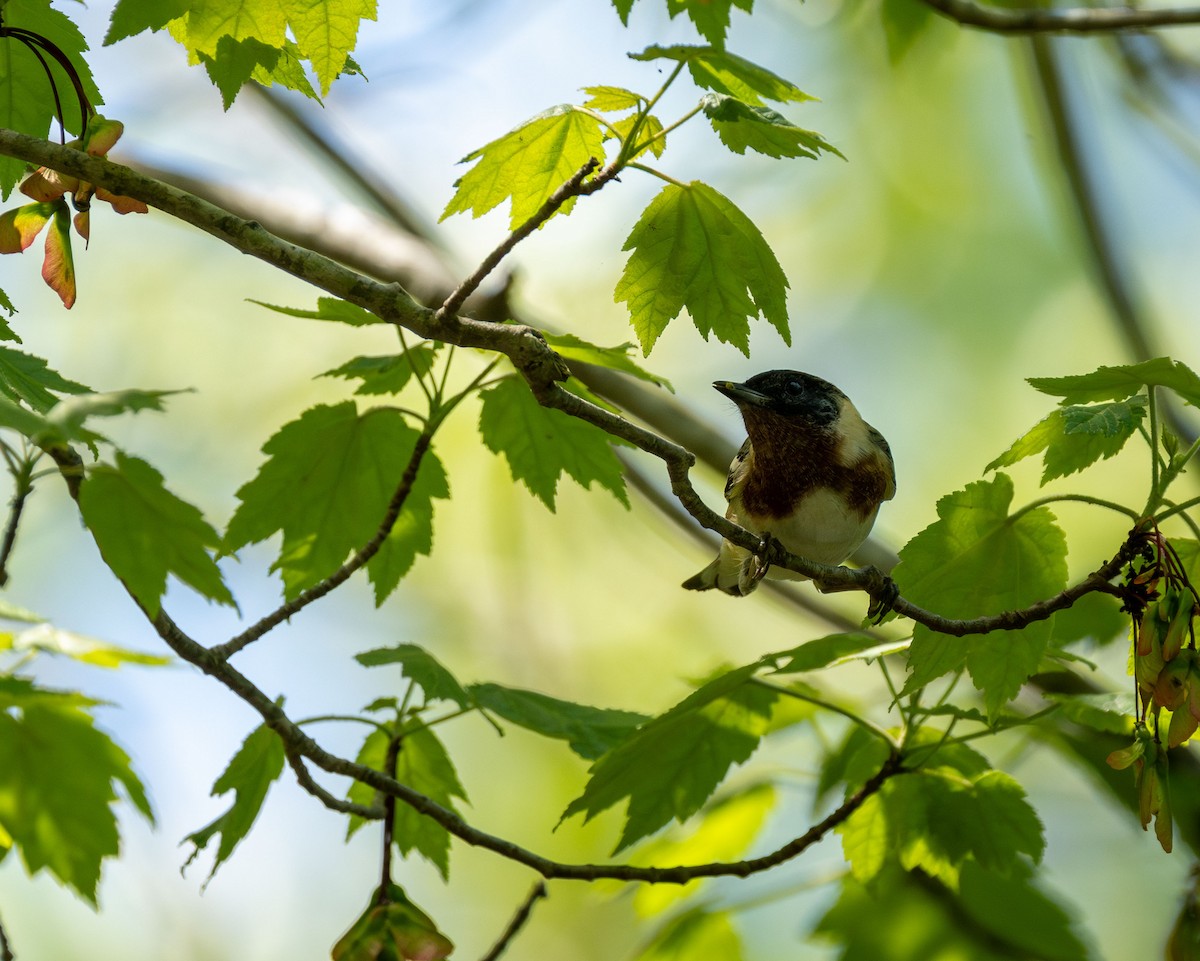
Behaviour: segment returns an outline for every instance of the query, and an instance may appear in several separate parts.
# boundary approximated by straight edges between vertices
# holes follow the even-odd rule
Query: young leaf
[[[398,664],[404,676],[416,683],[424,692],[427,701],[436,700],[448,700],[456,703],[463,708],[469,707],[473,699],[450,672],[426,650],[411,644],[400,644],[392,647],[376,649],[355,655],[355,659],[364,666],[371,667]]]
[[[753,753],[770,720],[776,692],[748,681],[759,667],[757,663],[720,675],[708,682],[664,714],[648,722],[599,759],[590,769],[591,777],[582,794],[565,809],[562,820],[582,812],[585,821],[628,798],[625,824],[614,853],[661,828],[673,818],[681,822],[699,810],[720,784],[732,764],[744,762]]]
[[[749,104],[762,105],[764,99],[779,102],[802,102],[816,99],[802,91],[792,83],[741,57],[712,46],[675,45],[667,47],[653,45],[638,53],[630,55],[632,59],[643,61],[667,59],[685,63],[695,83],[701,88],[728,95]]]
[[[488,683],[472,684],[468,690],[475,703],[501,718],[546,737],[564,740],[577,755],[588,760],[596,760],[626,739],[636,727],[649,719],[644,715],[622,710],[598,708],[562,700],[540,693]]]
[[[249,832],[261,809],[270,786],[282,773],[286,757],[282,741],[271,729],[263,725],[251,732],[212,787],[212,796],[218,796],[234,791],[234,800],[229,809],[205,827],[187,836],[184,840],[193,844],[193,849],[183,867],[190,865],[216,833],[221,836],[214,862],[208,876],[209,881],[230,856],[237,845]]]
[[[22,401],[34,410],[45,413],[59,401],[56,393],[78,394],[89,392],[88,387],[64,377],[49,367],[46,361],[41,358],[13,348],[0,346],[0,393],[16,401]]]
[[[475,165],[455,183],[456,192],[441,215],[442,221],[453,214],[468,212],[474,217],[481,216],[511,198],[510,224],[513,230],[535,214],[551,195],[590,159],[603,160],[603,125],[591,111],[569,105],[560,105],[533,118],[514,130],[468,155],[461,162],[476,161]],[[559,208],[559,213],[568,213],[575,199],[571,198]]]
[[[673,393],[674,389],[669,381],[644,369],[629,356],[634,346],[630,342],[607,348],[599,347],[584,340],[573,334],[560,334],[544,333],[544,338],[551,347],[564,358],[622,372],[654,385],[664,387]]]
[[[225,534],[224,549],[227,553],[282,532],[280,555],[272,568],[282,573],[286,597],[291,598],[335,571],[352,552],[362,547],[376,532],[407,465],[418,436],[395,409],[372,409],[360,415],[351,400],[335,405],[313,407],[275,433],[262,448],[268,457],[255,477],[237,492],[240,503]],[[420,513],[431,506],[406,501],[405,507]]]
[[[628,505],[622,470],[605,434],[593,426],[559,411],[542,407],[518,378],[510,377],[481,393],[480,433],[486,446],[495,453],[504,455],[514,479],[520,481],[552,511],[555,507],[558,479],[565,473],[586,489],[593,481],[611,492],[623,504]]]
[[[145,461],[117,452],[114,464],[98,464],[90,468],[80,488],[79,506],[85,524],[91,531],[105,561],[151,617],[158,613],[169,573],[210,600],[236,607],[233,599],[209,550],[219,545],[219,537],[197,509],[165,489],[162,476]]]
[[[1085,469],[1097,460],[1114,456],[1137,429],[1147,411],[1145,396],[1136,396],[1131,399],[1083,406],[1075,405],[1058,408],[1022,436],[1004,453],[987,465],[985,471],[1011,465],[1022,459],[1044,451],[1042,483]]]
[[[252,299],[248,301],[276,312],[295,317],[338,322],[354,326],[363,326],[386,323],[383,319],[356,305],[340,299],[331,297],[318,297],[317,309],[311,310],[275,305]]]
[[[667,142],[662,123],[654,114],[643,117],[637,135],[636,148],[628,156],[630,160],[635,159],[643,154],[647,150],[656,157],[661,157],[665,151]],[[639,118],[636,114],[613,122],[613,131],[623,142],[627,142],[633,134]]]
[[[1082,404],[1110,400],[1123,400],[1139,392],[1146,385],[1162,386],[1173,390],[1183,399],[1194,406],[1200,406],[1200,377],[1184,364],[1166,357],[1160,357],[1136,364],[1117,366],[1103,366],[1088,374],[1057,377],[1029,378],[1028,382],[1038,391],[1062,397],[1061,404]]]
[[[893,574],[905,598],[949,617],[973,617],[1026,607],[1063,589],[1067,579],[1065,538],[1048,507],[1040,507],[1011,518],[1007,512],[1013,496],[1013,482],[1002,472],[991,481],[977,481],[937,502],[938,520],[914,537],[900,552],[900,562]],[[910,651],[908,693],[965,663],[977,687],[983,692],[989,715],[994,716],[1038,667],[1051,629],[1043,620],[1018,631],[994,632],[983,638],[948,638],[917,625]]]
[[[356,379],[361,382],[354,392],[358,395],[396,394],[402,391],[412,379],[414,373],[423,376],[431,369],[435,354],[435,348],[429,345],[418,345],[400,354],[377,356],[359,356],[336,368],[327,371],[319,376]]]
[[[583,92],[589,94],[590,99],[582,106],[588,109],[604,112],[622,112],[636,108],[646,101],[642,96],[627,89],[611,86],[600,85],[581,88]]]
[[[132,770],[127,754],[96,726],[86,707],[93,702],[76,693],[44,690],[21,678],[0,677],[0,837],[7,837],[18,850],[30,874],[46,869],[92,904],[96,904],[96,888],[103,860],[119,853],[118,824],[111,807],[117,799],[113,785],[118,782],[139,812],[153,823],[153,815],[142,784]]]
[[[450,758],[440,741],[430,728],[419,728],[404,735],[395,773],[396,779],[454,812],[454,798],[467,799]],[[448,878],[450,835],[441,825],[404,804],[396,802],[393,836],[400,853],[406,856],[414,850],[435,865],[444,878]],[[388,739],[384,732],[375,730],[366,738],[357,758],[359,763],[381,770],[385,767]],[[374,799],[374,790],[359,782],[354,782],[348,793],[349,800],[369,805]],[[354,833],[365,822],[352,816],[347,835]]]
[[[749,355],[749,318],[763,315],[790,346],[786,299],[787,280],[774,254],[754,224],[725,197],[704,183],[669,184],[647,206],[622,248],[632,251],[613,295],[616,302],[626,302],[643,351],[647,356],[668,323],[686,308],[705,340],[712,334]]]
[[[822,151],[844,156],[817,133],[794,125],[779,113],[766,107],[750,105],[725,94],[708,93],[701,100],[704,111],[722,142],[734,153],[743,154],[747,148],[774,158],[810,157],[815,160]]]

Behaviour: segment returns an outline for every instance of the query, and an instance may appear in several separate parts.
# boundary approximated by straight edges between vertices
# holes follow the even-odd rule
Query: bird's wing
[[[744,486],[752,466],[753,452],[750,439],[746,438],[732,461],[730,466],[724,491],[726,501],[733,501],[740,493]]]
[[[872,443],[886,456],[890,477],[889,483],[883,499],[890,500],[896,493],[896,483],[894,459],[889,444],[880,432],[867,424],[868,435]]]

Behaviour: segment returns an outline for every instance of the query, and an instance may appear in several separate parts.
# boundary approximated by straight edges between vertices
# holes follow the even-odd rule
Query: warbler
[[[777,539],[789,552],[823,564],[839,565],[867,538],[882,502],[893,498],[896,489],[894,463],[890,447],[880,432],[865,422],[848,397],[832,383],[810,374],[791,370],[773,370],[757,374],[743,383],[717,381],[712,386],[738,405],[748,434],[731,464],[725,488],[727,519],[752,532]],[[716,588],[735,597],[749,594],[768,571],[757,555],[725,540],[715,560],[681,586],[695,591]],[[804,575],[774,567],[771,577],[804,580]]]

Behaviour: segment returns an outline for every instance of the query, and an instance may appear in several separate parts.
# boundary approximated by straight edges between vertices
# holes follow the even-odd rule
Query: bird
[[[867,538],[882,503],[895,496],[896,482],[892,451],[881,433],[865,421],[845,393],[831,383],[815,375],[793,370],[770,370],[754,375],[744,382],[716,381],[712,386],[738,406],[748,435],[731,463],[725,488],[728,520],[764,538],[762,553],[772,537],[791,553],[822,564],[839,565]],[[696,591],[716,589],[735,597],[752,593],[763,577],[805,580],[803,575],[777,567],[771,569],[754,553],[724,539],[713,562],[681,585]]]

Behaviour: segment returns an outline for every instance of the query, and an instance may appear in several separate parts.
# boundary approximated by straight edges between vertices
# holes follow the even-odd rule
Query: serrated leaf
[[[338,0],[338,2],[297,4],[290,8],[289,25],[300,55],[310,62],[319,82],[322,94],[328,94],[332,82],[347,70],[350,54],[355,49],[361,21],[376,19],[376,0]]]
[[[212,82],[221,94],[224,108],[228,110],[234,102],[240,89],[260,70],[269,72],[273,70],[281,54],[279,47],[263,43],[251,37],[236,39],[230,36],[221,36],[212,53],[200,52],[198,56]]]
[[[152,618],[158,613],[169,573],[207,598],[232,607],[236,605],[210,552],[219,544],[219,537],[198,509],[175,496],[163,484],[163,477],[146,462],[118,451],[113,464],[100,463],[90,468],[80,487],[79,506],[83,520],[93,535],[105,561]]]
[[[682,822],[699,810],[720,784],[731,766],[748,760],[766,730],[777,692],[748,682],[760,665],[753,664],[721,675],[708,682],[664,714],[646,723],[593,765],[584,792],[567,807],[561,819],[582,813],[585,821],[628,798],[626,819],[615,853],[664,826],[672,819]]]
[[[1082,470],[1098,460],[1113,457],[1137,430],[1147,411],[1145,397],[1140,396],[1127,400],[1082,406],[1074,405],[1056,409],[1015,442],[1009,449],[986,466],[985,471],[1011,465],[1025,458],[1044,451],[1042,483]]]
[[[10,340],[20,344],[21,340],[12,329],[6,320],[0,320],[0,340]],[[11,300],[4,291],[0,288],[0,308],[9,314],[11,318],[17,311]]]
[[[482,683],[469,686],[470,695],[478,705],[505,720],[544,736],[565,741],[576,754],[588,760],[596,760],[625,740],[636,727],[649,719],[644,715],[622,710],[599,708],[558,699],[541,693],[488,683]]]
[[[354,326],[364,326],[387,323],[383,319],[356,305],[340,299],[331,297],[319,297],[316,309],[295,308],[271,304],[250,298],[250,302],[279,313],[295,317],[338,322]]]
[[[16,401],[22,401],[38,412],[45,413],[59,401],[56,393],[78,394],[88,392],[90,388],[64,377],[49,367],[45,359],[5,346],[0,346],[0,393]]]
[[[622,468],[611,448],[608,436],[597,428],[562,412],[539,405],[523,382],[513,376],[480,393],[481,405],[479,428],[484,444],[494,453],[504,455],[514,480],[520,481],[552,511],[555,507],[558,480],[565,473],[586,489],[594,482],[612,493],[623,504],[628,507]]]
[[[1086,961],[1090,953],[1073,931],[1069,914],[1033,884],[1030,867],[1019,865],[1006,875],[988,871],[983,866],[967,863],[962,871],[959,900],[969,920],[983,938],[1000,938],[1013,947],[1010,956],[1035,956],[1052,961]]]
[[[360,384],[355,390],[356,395],[398,394],[408,385],[415,373],[421,376],[428,374],[435,359],[435,347],[428,345],[418,345],[400,354],[377,356],[359,356],[338,367],[324,372],[320,376],[360,380]]]
[[[190,5],[188,0],[118,0],[111,15],[109,27],[104,40],[104,45],[110,45],[122,39],[134,36],[146,30],[157,31],[163,28],[171,21],[186,14]]]
[[[903,595],[921,606],[951,618],[968,618],[1020,609],[1063,590],[1067,578],[1065,538],[1048,507],[1039,507],[1010,518],[1008,511],[1013,495],[1012,481],[1001,472],[992,481],[978,481],[938,500],[938,520],[914,537],[900,552],[900,563],[892,574]],[[1049,636],[1050,624],[1041,620],[1019,631],[997,631],[980,638],[947,638],[917,624],[909,654],[910,677],[903,693],[909,693],[965,663],[977,687],[983,692],[989,715],[994,716],[1038,667]]]
[[[339,404],[315,406],[284,426],[262,446],[267,459],[254,478],[238,491],[239,504],[226,533],[223,548],[227,553],[282,533],[279,557],[271,567],[283,576],[285,595],[290,599],[335,571],[352,552],[362,547],[377,531],[410,458],[418,436],[397,410],[382,408],[360,414],[351,400]],[[432,507],[419,497],[404,504],[416,514]]]
[[[456,191],[440,217],[441,221],[458,212],[478,217],[511,199],[510,224],[514,230],[537,212],[553,193],[590,159],[603,160],[603,125],[592,112],[570,105],[561,105],[541,114],[465,157],[462,162],[476,162],[474,166],[455,183]],[[576,198],[570,198],[556,213],[569,213]]]
[[[1165,356],[1135,364],[1118,366],[1102,366],[1088,374],[1057,377],[1028,378],[1028,383],[1039,391],[1061,397],[1061,404],[1081,404],[1112,400],[1123,400],[1141,391],[1145,385],[1161,386],[1173,390],[1183,399],[1194,406],[1200,406],[1200,377],[1184,364]]]
[[[46,623],[41,623],[34,627],[20,632],[12,639],[11,650],[47,653],[68,657],[79,662],[102,668],[114,669],[126,664],[135,664],[143,666],[160,666],[172,663],[172,658],[131,650],[59,628]],[[0,614],[11,618],[12,614]]]
[[[183,392],[175,390],[145,390],[132,388],[121,390],[97,393],[91,392],[73,392],[73,396],[59,400],[47,414],[47,420],[65,439],[85,439],[89,433],[83,426],[90,417],[110,417],[145,411],[164,411],[164,398]]]
[[[761,105],[764,99],[779,102],[801,102],[815,99],[790,82],[746,59],[713,46],[672,45],[668,46],[653,45],[638,53],[629,55],[633,59],[643,61],[667,59],[685,63],[695,83],[701,88],[733,97],[748,104]]]
[[[93,702],[74,692],[49,692],[19,678],[0,678],[0,833],[17,848],[28,871],[33,875],[44,868],[95,906],[102,861],[119,853],[118,825],[112,807],[117,799],[113,784],[120,784],[137,810],[153,823],[153,814],[143,788],[123,750],[96,726],[84,707]]]
[[[468,799],[444,746],[430,728],[420,728],[405,734],[397,760],[396,779],[448,809],[455,812],[455,799]],[[404,804],[396,803],[393,830],[394,841],[403,856],[415,851],[435,865],[444,878],[448,878],[450,835],[441,825]],[[358,755],[358,762],[378,770],[384,770],[389,736],[378,730],[368,735]],[[360,782],[354,782],[348,793],[349,800],[362,804],[373,803],[375,791]],[[348,836],[364,824],[362,819],[351,816]]]
[[[427,651],[413,644],[400,644],[392,647],[375,649],[355,655],[355,659],[364,666],[371,667],[390,665],[399,665],[404,676],[416,683],[423,691],[427,700],[450,700],[465,708],[469,707],[472,701],[471,697],[449,670]]]
[[[621,112],[637,108],[646,101],[642,96],[625,88],[603,85],[583,87],[583,92],[589,95],[589,99],[583,104],[584,108],[605,112]]]
[[[649,151],[657,158],[663,155],[667,143],[662,123],[654,114],[642,118],[637,137],[637,148],[627,156],[631,161]],[[639,118],[636,114],[616,121],[612,125],[613,131],[623,142],[627,142],[634,132],[634,127],[638,125]]]
[[[577,361],[629,374],[639,379],[665,388],[674,393],[674,388],[666,379],[648,371],[636,363],[629,355],[635,346],[629,342],[607,348],[592,344],[573,334],[560,334],[544,333],[544,337],[548,344],[565,359]]]
[[[1048,700],[1059,705],[1061,715],[1091,729],[1113,734],[1128,735],[1133,731],[1133,721],[1136,711],[1133,694],[1128,692],[1117,692],[1097,694],[1067,694],[1050,692],[1042,695]]]
[[[57,105],[45,72],[48,67],[58,91],[68,131],[78,134],[82,127],[82,119],[71,81],[59,63],[44,54],[41,60],[26,46],[15,37],[0,38],[0,125],[41,139],[46,139],[55,120]],[[4,7],[4,26],[11,28],[20,28],[42,36],[61,50],[77,71],[85,93],[94,107],[103,103],[84,55],[88,48],[81,32],[70,18],[44,0],[6,0]],[[6,197],[25,174],[25,162],[9,157],[0,157],[0,197]]]
[[[649,203],[622,248],[632,251],[614,293],[614,300],[627,303],[643,352],[647,355],[669,322],[685,308],[705,340],[712,334],[749,355],[749,318],[761,315],[773,325],[787,344],[791,343],[786,304],[787,279],[773,253],[756,226],[725,197],[704,183],[670,184]]]
[[[821,152],[831,153],[844,158],[840,152],[817,133],[794,125],[779,113],[766,107],[747,104],[733,97],[724,94],[708,93],[701,101],[704,111],[722,142],[732,151],[740,155],[748,148],[774,158],[810,157],[815,160]]]
[[[322,103],[321,98],[311,84],[295,43],[289,40],[285,43],[273,65],[269,70],[262,66],[256,67],[251,76],[254,81],[268,87],[278,85],[297,92],[318,103]]]
[[[234,791],[234,800],[227,811],[203,828],[188,835],[184,840],[194,846],[185,863],[185,868],[205,849],[213,836],[220,834],[220,840],[208,880],[214,876],[217,870],[231,855],[234,849],[249,832],[260,812],[271,784],[281,775],[285,761],[285,753],[281,739],[265,724],[252,731],[214,784],[211,792],[214,797]]]

